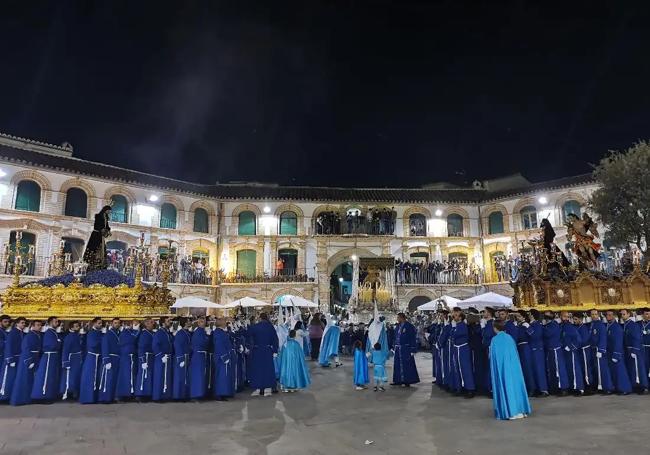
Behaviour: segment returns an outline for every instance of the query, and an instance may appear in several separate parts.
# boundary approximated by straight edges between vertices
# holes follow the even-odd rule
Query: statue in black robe
[[[86,246],[83,259],[88,265],[87,271],[99,270],[107,268],[107,258],[106,243],[105,239],[111,235],[108,221],[111,213],[111,206],[103,206],[101,211],[95,215],[94,225],[93,230]]]

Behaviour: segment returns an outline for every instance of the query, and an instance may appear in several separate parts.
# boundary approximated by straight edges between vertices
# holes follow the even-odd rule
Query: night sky
[[[163,1],[43,2],[4,0],[0,17],[0,131],[54,143],[71,142],[78,157],[196,182],[258,181],[300,185],[415,187],[434,181],[469,181],[520,172],[534,181],[584,173],[610,149],[621,149],[650,136],[650,2],[562,2],[558,9],[538,6],[547,2],[373,1],[233,1]]]

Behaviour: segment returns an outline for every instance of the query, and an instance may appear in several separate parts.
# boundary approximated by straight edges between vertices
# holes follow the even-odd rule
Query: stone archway
[[[412,313],[416,310],[418,306],[422,305],[432,300],[429,296],[417,295],[409,300],[408,307],[408,311]]]

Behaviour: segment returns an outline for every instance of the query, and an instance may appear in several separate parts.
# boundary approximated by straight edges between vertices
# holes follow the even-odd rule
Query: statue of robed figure
[[[99,270],[107,268],[107,263],[106,238],[111,235],[109,221],[111,210],[111,206],[107,205],[102,208],[100,212],[95,215],[93,230],[88,241],[83,257],[83,259],[88,265],[87,271]]]

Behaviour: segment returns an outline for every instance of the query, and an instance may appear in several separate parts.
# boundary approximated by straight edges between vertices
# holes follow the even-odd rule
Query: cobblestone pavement
[[[276,454],[280,455],[335,454],[520,454],[532,455],[541,454],[646,453],[650,403],[649,396],[562,398],[533,399],[533,415],[528,419],[511,422],[498,422],[493,417],[490,399],[482,398],[468,400],[451,396],[431,386],[431,354],[423,353],[417,357],[422,383],[409,389],[390,388],[385,392],[355,391],[351,383],[352,364],[350,359],[339,369],[321,369],[312,365],[313,383],[309,391],[254,398],[245,393],[228,402],[91,405],[61,403],[20,407],[0,406],[0,454],[182,454]]]

